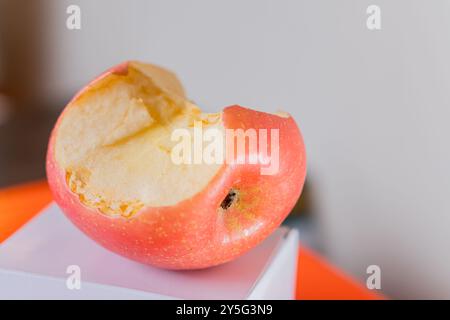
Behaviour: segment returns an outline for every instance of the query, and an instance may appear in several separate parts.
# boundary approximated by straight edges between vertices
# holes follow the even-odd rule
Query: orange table
[[[297,299],[379,299],[383,297],[366,289],[339,270],[332,266],[323,259],[306,247],[302,246],[299,251],[299,266],[297,276]],[[0,189],[0,243],[8,237],[48,204],[52,199],[47,183],[44,181],[37,181],[4,189]]]

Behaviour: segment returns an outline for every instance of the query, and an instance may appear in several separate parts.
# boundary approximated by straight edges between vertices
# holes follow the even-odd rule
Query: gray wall
[[[389,296],[401,298],[450,298],[450,187],[450,150],[448,140],[450,133],[450,1],[372,1],[358,0],[220,1],[130,1],[92,0],[40,1],[46,9],[41,51],[46,72],[38,85],[42,100],[61,101],[102,70],[125,59],[139,59],[167,66],[179,74],[193,100],[210,111],[235,103],[267,110],[284,109],[293,114],[302,128],[309,156],[309,177],[316,192],[321,242],[332,261],[364,280],[366,267],[371,264],[380,265],[382,272],[382,288]],[[82,30],[69,32],[65,26],[67,4],[80,4],[82,11]],[[369,31],[366,27],[366,9],[369,4],[378,4],[382,11],[382,31]]]

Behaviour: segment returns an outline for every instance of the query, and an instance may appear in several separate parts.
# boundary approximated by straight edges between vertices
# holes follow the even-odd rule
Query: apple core
[[[220,165],[214,164],[173,164],[169,154],[175,142],[170,140],[172,130],[179,128],[193,130],[194,121],[201,121],[204,127],[214,127],[222,131],[221,114],[203,114],[198,107],[184,99],[180,92],[174,92],[158,84],[154,79],[156,75],[139,63],[131,63],[126,74],[111,74],[99,80],[73,101],[58,129],[55,150],[56,160],[66,172],[66,179],[71,191],[77,194],[81,202],[106,214],[113,215],[119,214],[125,217],[131,217],[145,206],[157,207],[173,205],[192,196],[204,188],[207,184],[218,172]]]

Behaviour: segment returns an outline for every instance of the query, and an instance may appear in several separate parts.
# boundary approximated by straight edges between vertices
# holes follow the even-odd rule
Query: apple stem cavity
[[[232,188],[228,193],[222,202],[220,206],[223,210],[227,210],[239,200],[239,193],[237,189]]]

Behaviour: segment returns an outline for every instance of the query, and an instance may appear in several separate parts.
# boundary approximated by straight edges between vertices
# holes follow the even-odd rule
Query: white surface
[[[0,245],[0,299],[31,298],[46,299],[50,298],[71,299],[156,299],[174,298],[187,299],[261,299],[265,298],[280,299],[293,298],[294,294],[298,245],[298,233],[282,227],[257,247],[242,257],[228,264],[200,271],[170,271],[154,268],[131,261],[108,251],[95,243],[79,231],[60,211],[56,205],[52,205]],[[69,265],[77,265],[81,268],[82,290],[69,290],[66,286],[66,270]]]
[[[286,234],[282,244],[279,246],[275,256],[274,256],[270,265],[262,275],[252,291],[249,295],[248,299],[292,299],[296,293],[296,282],[298,262],[298,249],[299,237],[298,232],[292,229],[288,234]]]

